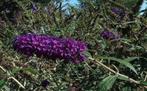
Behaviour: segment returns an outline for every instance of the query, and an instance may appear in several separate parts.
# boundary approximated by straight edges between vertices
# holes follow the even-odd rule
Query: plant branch
[[[18,85],[19,83],[19,87],[20,85],[24,90],[25,88],[17,79],[13,77],[9,77],[8,80],[11,79],[13,79]]]
[[[13,79],[18,85],[24,89],[26,88],[17,80],[17,79],[12,76],[8,78],[8,80],[11,79]],[[8,70],[4,69],[1,65],[0,68],[0,69],[4,70],[3,71],[8,73],[9,76],[10,74],[10,73],[6,71]]]
[[[0,69],[1,69],[5,72],[7,71],[1,66],[0,65]]]
[[[122,77],[128,79],[128,81],[132,82],[130,83],[140,84],[140,81],[137,81],[123,74],[121,74],[118,72],[117,72],[110,68],[106,66],[106,65],[99,61],[94,59],[95,58],[90,58],[88,59],[98,62],[95,64],[100,65],[109,71],[115,74],[117,74],[117,75]]]

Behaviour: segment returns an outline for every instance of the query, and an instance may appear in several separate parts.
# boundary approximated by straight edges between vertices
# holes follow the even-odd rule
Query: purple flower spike
[[[110,39],[108,40],[113,40],[118,38],[120,36],[115,35],[114,33],[107,30],[105,30],[101,32],[100,35],[102,37],[107,40]]]
[[[87,47],[85,43],[80,41],[78,41],[71,39],[60,38],[51,36],[44,35],[30,34],[24,34],[26,35],[21,35],[16,37],[13,43],[13,46],[15,50],[19,52],[29,56],[33,56],[33,54],[35,54],[39,57],[42,56],[47,57],[53,59],[59,58],[60,59],[70,60],[74,63],[79,63],[85,60],[86,58],[84,54],[81,53],[87,50]]]

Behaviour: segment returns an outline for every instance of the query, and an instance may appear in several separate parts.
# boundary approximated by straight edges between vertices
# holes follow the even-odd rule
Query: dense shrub
[[[41,91],[45,90],[50,91],[97,91],[144,91],[146,88],[146,80],[147,46],[147,9],[139,11],[142,4],[143,4],[143,0],[78,0],[79,4],[74,6],[67,4],[62,0],[1,0],[0,5],[0,77],[0,90],[17,91]],[[75,63],[79,64],[71,64],[70,61]]]

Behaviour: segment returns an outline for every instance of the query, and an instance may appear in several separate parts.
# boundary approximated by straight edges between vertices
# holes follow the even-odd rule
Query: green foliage
[[[127,0],[129,1],[124,1],[124,5],[128,7],[130,10],[131,8],[131,7],[135,5],[139,0]]]
[[[111,75],[105,78],[100,82],[99,87],[100,89],[97,91],[107,91],[111,89],[116,80],[118,76],[116,75]]]
[[[147,86],[147,82],[145,81],[141,81],[140,83],[145,86]]]
[[[6,81],[4,80],[0,80],[0,90],[6,83]]]
[[[43,90],[52,91],[73,91],[74,88],[78,91],[136,91],[136,90],[140,91],[147,85],[146,81],[147,69],[147,25],[147,19],[146,14],[147,10],[144,10],[145,13],[142,15],[139,14],[140,5],[142,0],[79,0],[79,5],[73,6],[64,3],[63,0],[0,0],[0,90],[15,91],[45,91]],[[71,64],[62,60],[57,59],[53,60],[45,58],[39,58],[34,55],[33,57],[28,57],[13,50],[12,43],[16,35],[26,34],[24,33],[33,33],[50,35],[65,38],[72,38],[86,42],[88,47],[88,51],[84,52],[87,58],[86,61],[80,64]],[[113,40],[103,38],[100,34],[105,29],[115,34],[121,37]],[[109,68],[124,75],[123,76],[117,75],[109,70],[102,66],[97,65],[99,61],[104,64]],[[112,8],[118,8],[124,11],[120,15],[112,11]],[[46,88],[41,85],[44,80],[50,81]],[[132,83],[129,78],[136,80],[134,81],[140,82],[140,84]],[[96,58],[90,61],[89,58]],[[16,80],[12,79],[13,76]],[[124,12],[125,16],[122,16]],[[25,88],[24,90],[23,85]]]
[[[110,60],[118,62],[123,65],[124,65],[129,68],[137,74],[137,72],[133,66],[133,65],[129,63],[131,61],[136,59],[136,57],[128,58],[124,59],[120,59],[112,57],[97,57],[99,58],[106,59],[110,61]]]

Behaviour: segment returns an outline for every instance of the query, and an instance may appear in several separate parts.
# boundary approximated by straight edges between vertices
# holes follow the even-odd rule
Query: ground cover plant
[[[147,9],[139,11],[142,4],[143,4],[143,0],[78,0],[79,4],[75,6],[69,4],[62,0],[0,0],[0,91],[146,91],[147,87],[147,15]]]

